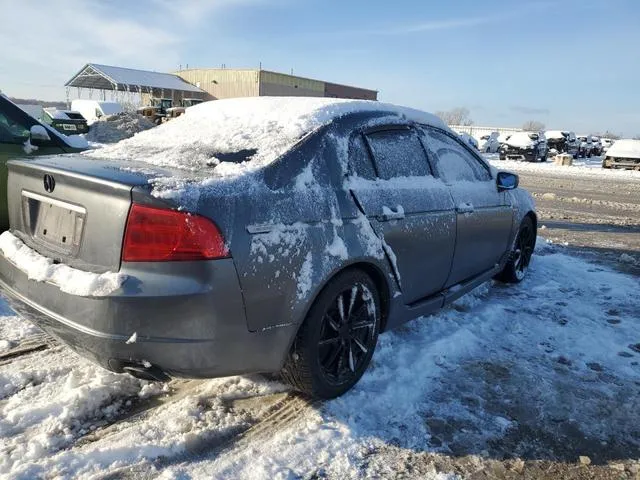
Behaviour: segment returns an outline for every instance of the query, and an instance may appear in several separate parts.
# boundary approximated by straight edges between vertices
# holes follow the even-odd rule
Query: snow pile
[[[19,269],[27,275],[30,280],[53,283],[59,287],[61,291],[78,296],[106,296],[120,288],[126,279],[126,275],[119,273],[108,272],[100,274],[82,271],[63,264],[54,264],[52,259],[43,256],[30,248],[7,230],[0,235],[0,248],[6,259],[13,263]]]
[[[85,136],[86,140],[94,143],[107,144],[115,143],[128,138],[132,137],[137,133],[153,128],[156,125],[144,117],[134,112],[128,112],[115,115],[104,116],[91,124],[89,132]]]
[[[631,158],[636,159],[640,158],[640,140],[626,139],[616,140],[614,144],[608,149],[606,155],[610,157]]]
[[[439,118],[424,112],[372,101],[320,98],[290,97],[253,97],[210,101],[191,107],[180,117],[118,144],[88,153],[97,157],[141,161],[164,167],[174,167],[195,171],[208,168],[218,176],[234,176],[263,167],[276,159],[288,150],[304,136],[331,122],[335,118],[351,113],[376,111],[405,116],[419,122],[437,125],[446,128]]]

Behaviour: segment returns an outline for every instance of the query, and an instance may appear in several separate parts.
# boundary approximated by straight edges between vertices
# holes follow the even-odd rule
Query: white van
[[[116,102],[107,102],[92,100],[77,99],[72,101],[71,110],[80,112],[89,125],[105,116],[117,115],[123,112],[122,106]]]

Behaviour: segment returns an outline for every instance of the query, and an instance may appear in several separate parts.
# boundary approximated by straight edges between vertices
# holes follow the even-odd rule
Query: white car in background
[[[480,152],[487,153],[494,153],[498,152],[500,145],[499,138],[500,134],[496,131],[489,134],[485,134],[478,137],[478,148]]]
[[[601,166],[608,169],[613,168],[619,168],[640,170],[640,140],[628,139],[622,139],[616,141],[608,150],[605,155]]]
[[[603,154],[605,154],[614,143],[614,140],[609,138],[601,138],[602,148]]]
[[[72,100],[71,109],[80,113],[86,120],[89,125],[102,118],[123,113],[123,109],[120,103],[80,99]]]
[[[457,132],[460,138],[466,143],[477,150],[479,150],[479,146],[478,141],[474,137],[470,135],[465,132]]]

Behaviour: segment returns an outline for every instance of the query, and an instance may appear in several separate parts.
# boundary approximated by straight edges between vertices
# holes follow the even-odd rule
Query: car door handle
[[[463,203],[459,204],[456,208],[457,213],[473,213],[475,210],[473,204],[466,202],[467,203]]]
[[[404,210],[402,206],[398,206],[396,210],[394,210],[388,207],[384,206],[383,209],[383,213],[377,217],[381,221],[386,221],[403,219],[405,218],[405,214]]]

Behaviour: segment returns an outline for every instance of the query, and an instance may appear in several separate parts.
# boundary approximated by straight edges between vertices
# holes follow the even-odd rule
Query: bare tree
[[[607,130],[603,133],[599,133],[597,132],[592,134],[592,135],[597,136],[601,138],[608,138],[614,140],[616,140],[622,138],[620,135]]]
[[[474,124],[470,117],[470,112],[468,108],[464,107],[458,107],[451,110],[445,111],[441,111],[435,112],[435,115],[442,119],[447,125],[454,125],[469,126]]]
[[[525,131],[530,131],[537,132],[545,129],[545,124],[539,121],[531,120],[525,122],[524,123],[521,128]]]

